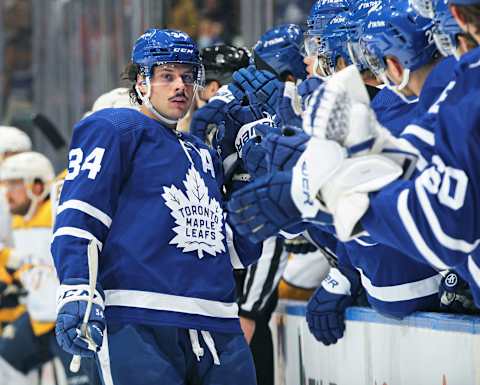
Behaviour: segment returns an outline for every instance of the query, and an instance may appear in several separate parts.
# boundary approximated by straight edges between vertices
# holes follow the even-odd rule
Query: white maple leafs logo
[[[169,208],[177,226],[173,228],[176,235],[168,244],[176,244],[184,252],[197,251],[199,259],[203,258],[205,252],[213,256],[220,252],[225,252],[223,228],[223,211],[218,201],[214,198],[209,197],[208,190],[203,179],[195,168],[191,166],[183,183],[186,189],[186,194],[175,186],[165,187],[162,196],[166,204]]]

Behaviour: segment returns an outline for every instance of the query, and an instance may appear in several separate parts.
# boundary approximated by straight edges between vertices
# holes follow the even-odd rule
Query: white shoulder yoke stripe
[[[57,215],[65,210],[69,209],[73,209],[81,211],[89,215],[103,223],[109,229],[113,220],[107,214],[88,203],[83,201],[79,200],[72,199],[65,202],[57,208]]]
[[[415,246],[426,260],[433,266],[440,270],[448,270],[449,268],[427,245],[422,237],[408,208],[408,200],[409,190],[405,189],[400,194],[397,203],[397,210],[399,213],[400,217],[407,232],[410,236]]]
[[[412,135],[418,138],[424,142],[431,146],[434,146],[435,142],[435,138],[433,132],[427,130],[417,125],[411,124],[405,128],[401,134],[402,135]]]
[[[59,236],[71,236],[79,238],[81,238],[89,240],[94,240],[97,244],[100,251],[102,250],[103,245],[94,235],[87,231],[79,228],[71,227],[61,227],[53,234],[52,241],[52,243],[54,239]]]

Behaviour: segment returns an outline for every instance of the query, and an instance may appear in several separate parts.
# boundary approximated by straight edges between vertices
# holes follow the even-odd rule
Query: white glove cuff
[[[57,315],[59,311],[65,304],[76,301],[89,301],[89,284],[69,285],[61,284],[57,290]],[[93,299],[93,303],[99,305],[104,311],[105,307],[103,298],[97,290],[95,290]]]
[[[331,268],[328,275],[322,282],[322,287],[328,292],[333,294],[344,295],[351,295],[351,285],[349,280],[336,268]]]

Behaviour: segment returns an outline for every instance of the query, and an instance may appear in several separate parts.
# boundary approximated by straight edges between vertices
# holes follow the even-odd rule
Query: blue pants
[[[192,349],[192,341],[188,329],[164,326],[160,327],[132,324],[113,325],[109,324],[107,332],[108,343],[108,355],[110,368],[101,363],[105,385],[112,385],[107,378],[111,378],[113,385],[240,385],[256,385],[255,370],[250,350],[242,334],[230,334],[214,332],[210,333],[215,345],[214,349],[218,356],[220,365],[214,364],[212,349],[208,347],[201,333],[198,331],[198,341],[205,354],[198,360]],[[106,353],[104,349],[98,358],[105,363],[103,358]]]

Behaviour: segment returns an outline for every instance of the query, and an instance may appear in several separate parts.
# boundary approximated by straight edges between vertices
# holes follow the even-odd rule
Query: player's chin
[[[173,102],[169,109],[168,114],[171,119],[180,119],[184,117],[188,111],[189,109],[189,104],[185,103]]]

